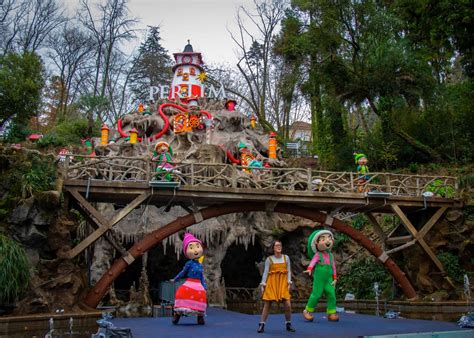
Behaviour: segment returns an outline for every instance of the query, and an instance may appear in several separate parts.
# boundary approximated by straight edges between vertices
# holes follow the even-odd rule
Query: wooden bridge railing
[[[214,187],[267,189],[346,193],[373,191],[387,192],[397,196],[422,196],[423,192],[430,191],[439,197],[452,198],[458,197],[458,191],[457,178],[450,176],[407,175],[378,172],[370,173],[364,183],[360,180],[358,174],[353,172],[341,172],[321,171],[302,168],[245,168],[240,166],[225,164],[175,163],[172,175],[174,179],[187,186],[205,186]],[[110,181],[149,181],[155,179],[159,180],[164,178],[164,174],[159,174],[155,172],[157,164],[148,158],[128,157],[84,157],[79,162],[76,155],[75,160],[71,161],[67,158],[64,165],[66,179],[92,179]]]

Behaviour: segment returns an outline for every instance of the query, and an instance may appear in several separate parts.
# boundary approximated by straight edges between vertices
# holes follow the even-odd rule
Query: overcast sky
[[[235,54],[236,47],[227,30],[227,28],[236,33],[236,15],[238,7],[242,6],[253,11],[253,0],[129,0],[128,5],[132,16],[137,17],[140,21],[136,28],[143,29],[150,25],[159,25],[162,44],[170,53],[181,52],[189,39],[195,51],[201,52],[205,63],[217,63],[226,62],[234,65],[237,61]],[[143,39],[143,32],[136,43],[126,47],[127,52],[131,52]],[[63,0],[67,7],[72,9],[77,0]],[[91,0],[91,3],[95,3],[99,0]]]

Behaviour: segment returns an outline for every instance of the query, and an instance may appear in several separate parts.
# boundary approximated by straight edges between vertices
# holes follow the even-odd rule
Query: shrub
[[[28,286],[30,276],[28,262],[25,251],[19,243],[0,233],[0,286],[0,303],[6,304],[18,299]]]
[[[442,180],[441,179],[437,179],[432,182],[426,187],[426,191],[433,192],[433,193],[442,197],[448,198],[452,198],[455,196],[455,192],[454,188],[450,186],[446,186]]]
[[[42,139],[37,142],[40,147],[57,146],[64,146],[70,144],[80,144],[82,139],[87,138],[88,124],[87,119],[81,118],[80,119],[66,120],[61,122],[55,126],[53,130],[46,134]],[[98,121],[95,126],[93,131],[96,136],[100,135],[100,125]]]
[[[62,137],[58,136],[56,132],[51,132],[47,134],[36,143],[40,147],[46,148],[51,146],[56,147],[61,147],[67,145],[67,141]]]
[[[463,277],[467,272],[460,265],[458,256],[453,254],[449,252],[440,252],[437,256],[443,265],[449,277],[456,282],[463,283]]]
[[[361,230],[364,226],[365,224],[369,223],[366,217],[362,214],[357,214],[352,220],[352,227],[357,230]]]
[[[384,267],[371,257],[367,257],[362,259],[354,261],[350,266],[349,271],[339,276],[336,289],[338,297],[342,298],[348,292],[354,294],[357,299],[374,299],[375,295],[373,288],[374,283],[378,282],[380,286],[379,287],[382,294],[386,293],[390,290],[392,283],[391,275],[386,271]]]
[[[22,198],[26,198],[32,195],[36,191],[46,191],[51,189],[54,187],[54,183],[56,176],[56,168],[53,161],[49,158],[45,158],[35,154],[31,154],[22,164],[12,175],[11,182],[13,183],[12,190],[17,196],[21,195]]]

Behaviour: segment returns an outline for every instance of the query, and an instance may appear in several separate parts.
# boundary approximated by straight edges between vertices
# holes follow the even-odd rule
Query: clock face
[[[192,61],[192,57],[188,55],[184,55],[186,56],[183,56],[183,63],[190,63]]]

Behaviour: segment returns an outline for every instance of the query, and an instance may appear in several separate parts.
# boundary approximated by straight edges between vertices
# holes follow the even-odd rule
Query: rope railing
[[[337,172],[314,170],[307,168],[251,168],[227,164],[191,163],[173,163],[174,169],[169,172],[172,180],[176,181],[185,186],[204,186],[208,187],[296,191],[302,191],[344,193],[382,192],[397,196],[421,197],[423,193],[430,192],[435,196],[446,198],[458,198],[458,185],[456,177],[444,176],[409,175],[380,172],[370,173],[362,178],[355,172]],[[107,181],[141,181],[160,180],[164,179],[164,173],[156,172],[157,163],[146,157],[92,157],[69,155],[63,163],[64,167],[65,178],[71,180],[84,180],[91,179]]]

